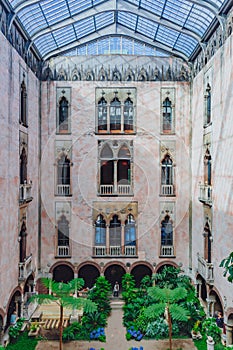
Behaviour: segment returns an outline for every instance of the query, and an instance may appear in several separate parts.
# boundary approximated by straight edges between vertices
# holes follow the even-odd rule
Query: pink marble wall
[[[212,82],[211,86],[212,102],[212,125],[208,128],[211,134],[212,144],[211,148],[212,162],[213,206],[212,207],[212,234],[213,238],[212,249],[212,256],[214,267],[214,274],[215,286],[222,300],[226,297],[225,307],[227,309],[233,306],[232,293],[232,286],[223,276],[223,269],[219,267],[221,260],[227,256],[233,249],[233,241],[232,237],[233,225],[232,217],[233,213],[232,198],[233,168],[233,152],[232,154],[233,140],[232,106],[233,100],[233,73],[232,58],[233,36],[231,35],[208,63],[206,67],[201,71],[193,81],[192,106],[192,181],[193,207],[192,217],[193,223],[193,238],[192,242],[193,262],[193,273],[197,265],[197,251],[203,256],[204,244],[202,235],[204,224],[203,206],[198,200],[199,193],[198,186],[200,180],[203,184],[203,134],[204,82],[206,74],[211,71]]]
[[[189,83],[163,82],[130,82],[130,84],[119,82],[106,82],[65,81],[61,82],[42,82],[42,127],[43,131],[42,144],[42,200],[44,208],[42,218],[42,264],[45,269],[59,260],[54,258],[56,242],[55,215],[55,201],[70,201],[72,209],[71,227],[72,249],[72,257],[68,260],[73,263],[92,260],[93,234],[92,205],[94,201],[138,201],[139,217],[138,221],[139,253],[139,260],[158,263],[164,259],[159,258],[160,244],[160,202],[166,201],[164,197],[160,197],[160,141],[172,140],[176,142],[175,164],[177,196],[166,199],[175,203],[175,235],[176,258],[170,259],[178,263],[182,262],[187,270],[189,262],[188,248],[183,250],[184,244],[188,247],[189,243],[189,230],[188,215],[190,184],[189,176],[190,164],[189,152],[190,132],[190,88]],[[134,196],[130,198],[105,198],[97,196],[97,140],[109,138],[122,139],[132,139],[134,143]],[[95,87],[137,87],[137,134],[133,136],[119,136],[95,135]],[[55,180],[55,168],[54,164],[55,140],[72,140],[72,197],[64,198],[54,196]],[[160,97],[161,87],[176,87],[176,135],[160,135]],[[55,135],[56,119],[56,87],[71,87],[71,120],[72,135]],[[125,263],[128,259],[122,259]]]
[[[0,168],[0,220],[1,224],[0,239],[0,261],[1,265],[0,284],[0,305],[5,311],[11,294],[18,285],[19,242],[18,244],[19,226],[19,129],[28,133],[28,178],[33,181],[32,190],[33,201],[29,204],[27,212],[27,256],[32,252],[33,260],[33,267],[35,270],[37,259],[38,212],[38,159],[39,149],[38,130],[39,122],[38,118],[39,114],[39,82],[33,73],[28,69],[23,61],[9,44],[5,37],[0,33],[1,56],[0,75],[1,80],[0,89],[1,102],[0,107],[1,153],[2,165]],[[19,114],[20,76],[23,69],[26,73],[26,79],[28,99],[28,127],[27,129],[19,125]]]

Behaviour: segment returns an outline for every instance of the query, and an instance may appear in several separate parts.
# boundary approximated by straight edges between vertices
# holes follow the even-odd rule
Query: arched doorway
[[[104,274],[107,280],[111,283],[113,289],[116,281],[118,281],[121,290],[121,284],[122,286],[121,280],[122,282],[122,276],[126,273],[125,269],[121,266],[116,264],[113,264],[106,268],[105,272]]]
[[[100,275],[100,274],[97,268],[94,266],[90,264],[88,264],[86,265],[81,267],[78,273],[78,277],[81,278],[83,278],[85,283],[84,287],[87,288],[92,288],[94,285],[96,280]]]
[[[131,273],[134,277],[135,281],[135,284],[137,288],[139,287],[142,279],[146,276],[152,276],[152,272],[150,268],[148,266],[141,264],[136,266],[132,269]]]
[[[233,313],[230,313],[227,319],[226,332],[226,342],[227,344],[225,345],[229,346],[227,345],[232,345],[233,343]]]
[[[66,283],[73,279],[74,279],[74,273],[72,269],[72,268],[67,265],[61,265],[63,264],[56,266],[53,271],[53,280],[57,282],[62,282]]]
[[[21,293],[18,291],[16,291],[13,295],[11,299],[8,307],[7,318],[6,326],[7,328],[10,324],[10,319],[12,314],[13,314],[15,310],[16,312],[17,317],[20,317],[21,315]]]

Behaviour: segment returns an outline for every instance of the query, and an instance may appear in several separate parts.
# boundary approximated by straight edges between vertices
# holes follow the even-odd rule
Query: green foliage
[[[96,279],[96,281],[95,285],[89,293],[88,296],[97,306],[99,312],[104,313],[106,318],[110,314],[111,310],[110,301],[111,289],[111,285],[104,276],[101,276]]]
[[[152,288],[148,288],[148,294],[152,297],[153,301],[158,301],[164,303],[174,303],[185,298],[187,295],[187,290],[186,292],[185,288],[181,287],[174,289],[167,288],[151,287]]]
[[[83,327],[84,327],[89,331],[91,331],[99,327],[105,327],[107,323],[107,319],[106,314],[102,313],[103,312],[95,311],[97,312],[89,313],[85,314],[82,319],[82,321]]]
[[[145,335],[147,337],[155,339],[159,339],[168,337],[168,326],[164,319],[163,318],[159,318],[154,321],[149,323],[148,323]]]
[[[24,332],[20,334],[19,338],[18,338],[16,343],[12,344],[10,344],[7,346],[7,350],[21,350],[23,349],[28,350],[32,350],[36,349],[37,343],[38,343],[38,339],[36,338],[32,338],[27,336],[29,335],[25,332]]]
[[[222,332],[220,328],[216,325],[216,321],[215,318],[207,318],[202,324],[202,332],[208,336],[211,336],[213,339],[215,343],[219,343],[221,339],[221,336]]]
[[[9,327],[9,334],[10,338],[16,339],[19,335],[24,322],[24,319],[23,318],[19,318],[16,322],[16,324],[12,326]]]
[[[89,331],[85,329],[85,327],[81,326],[83,325],[77,322],[75,322],[70,325],[71,326],[66,327],[63,331],[62,337],[64,341],[79,340],[89,340]]]
[[[223,276],[226,277],[227,275],[227,280],[232,283],[233,281],[233,252],[231,252],[228,257],[222,260],[219,266],[224,268],[224,271]]]
[[[137,290],[135,287],[135,280],[132,274],[126,273],[122,278],[122,296],[126,304],[130,303],[132,301],[136,298],[137,294]]]

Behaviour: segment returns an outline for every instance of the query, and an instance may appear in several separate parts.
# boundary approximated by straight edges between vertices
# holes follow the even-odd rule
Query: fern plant
[[[169,344],[170,350],[172,350],[172,320],[179,321],[188,321],[188,310],[181,306],[176,303],[183,299],[187,296],[187,291],[181,287],[173,289],[166,288],[152,287],[148,288],[148,293],[154,302],[155,303],[145,308],[144,312],[147,318],[151,321],[155,321],[159,317],[164,314],[165,315],[165,319],[168,325],[169,333]]]

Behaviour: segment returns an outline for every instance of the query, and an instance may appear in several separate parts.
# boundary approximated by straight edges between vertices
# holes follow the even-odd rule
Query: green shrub
[[[17,339],[17,342],[13,344],[9,344],[7,347],[7,350],[21,350],[23,349],[28,350],[32,350],[36,349],[37,343],[38,343],[38,339],[36,338],[28,337],[28,333],[27,332],[23,332]]]
[[[222,332],[220,328],[216,325],[216,321],[215,318],[207,318],[207,319],[203,321],[202,326],[202,332],[208,336],[211,336],[213,339],[215,343],[220,343],[221,339],[221,336]]]

